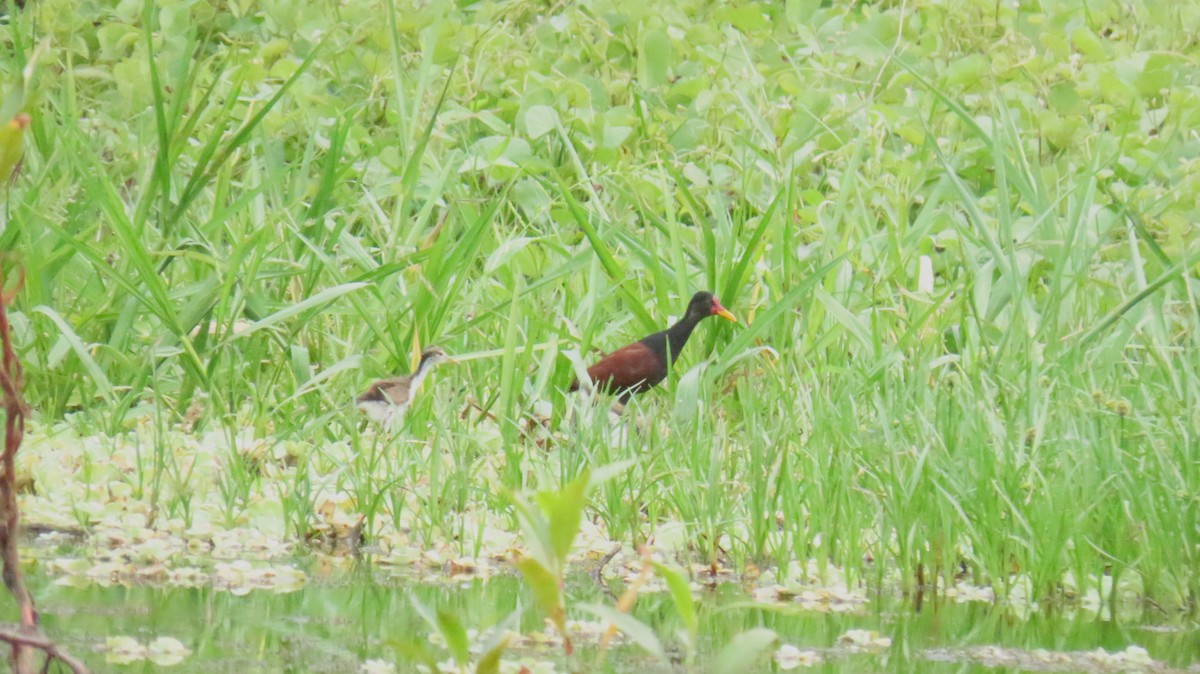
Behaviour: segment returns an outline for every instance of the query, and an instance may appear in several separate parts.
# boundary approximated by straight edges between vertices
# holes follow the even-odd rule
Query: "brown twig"
[[[7,294],[0,285],[0,391],[2,398],[0,405],[5,411],[5,438],[0,463],[4,472],[0,476],[0,558],[3,564],[3,581],[20,608],[20,624],[16,630],[0,630],[0,640],[11,645],[11,670],[16,674],[32,674],[35,670],[33,659],[36,651],[41,650],[47,657],[43,672],[55,658],[78,674],[85,674],[89,671],[82,663],[60,650],[39,632],[38,625],[39,617],[32,597],[25,586],[20,566],[18,545],[19,513],[16,491],[15,458],[23,438],[28,407],[22,395],[23,371],[12,344],[11,333],[6,307],[23,285],[24,277],[22,272],[15,288]],[[0,271],[0,284],[4,282]]]
[[[618,599],[616,595],[604,580],[602,572],[607,565],[624,547],[619,544],[615,544],[610,551],[601,558],[595,568],[590,571],[589,574],[597,584],[601,588],[615,600]]]
[[[60,661],[77,674],[88,674],[89,670],[85,664],[81,661],[62,650],[49,639],[39,635],[33,635],[22,632],[20,628],[16,629],[0,627],[0,641],[16,644],[43,651],[51,661],[56,660]]]

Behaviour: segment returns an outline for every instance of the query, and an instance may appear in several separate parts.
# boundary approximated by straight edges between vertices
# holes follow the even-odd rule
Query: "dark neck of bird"
[[[678,359],[680,353],[687,342],[694,328],[703,317],[699,317],[690,315],[685,315],[682,319],[672,326],[666,331],[667,337],[667,344],[670,360],[673,362]]]

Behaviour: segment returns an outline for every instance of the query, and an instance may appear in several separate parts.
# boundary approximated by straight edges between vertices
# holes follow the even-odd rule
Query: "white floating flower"
[[[1141,665],[1155,665],[1155,659],[1151,658],[1147,650],[1139,646],[1132,645],[1127,647],[1124,651],[1117,654],[1124,662]]]
[[[752,592],[752,596],[754,601],[762,603],[770,603],[777,602],[780,598],[780,593],[777,585],[768,587],[761,587],[755,588]]]
[[[161,666],[169,666],[178,664],[192,652],[180,641],[171,637],[159,637],[150,643],[147,648],[147,659]]]
[[[127,664],[145,659],[147,652],[146,648],[133,638],[125,636],[107,637],[105,648],[107,662],[115,664]]]
[[[774,654],[774,659],[779,668],[785,670],[790,670],[799,667],[811,667],[821,662],[822,658],[817,652],[810,650],[802,650],[789,644],[785,644],[778,649]]]
[[[359,670],[360,674],[395,674],[396,669],[394,664],[380,659],[371,659],[363,662],[360,666]]]
[[[867,649],[884,649],[891,646],[891,638],[880,636],[878,632],[871,630],[852,629],[840,636],[838,640],[841,644],[846,645],[852,648]]]

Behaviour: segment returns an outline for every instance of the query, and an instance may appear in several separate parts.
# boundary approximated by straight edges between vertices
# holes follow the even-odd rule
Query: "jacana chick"
[[[693,296],[683,317],[670,328],[650,335],[609,354],[587,369],[588,376],[598,390],[611,394],[620,394],[620,403],[625,404],[631,395],[649,390],[666,378],[670,364],[678,359],[692,332],[699,322],[711,316],[718,316],[737,323],[736,317],[721,305],[719,301],[711,292],[701,291]],[[575,391],[581,386],[577,379],[571,385],[570,390]]]
[[[414,373],[406,376],[384,379],[374,383],[356,399],[357,407],[371,419],[388,429],[398,428],[402,423],[405,414],[426,376],[439,364],[449,359],[444,350],[436,346],[431,346],[422,351],[418,367]]]

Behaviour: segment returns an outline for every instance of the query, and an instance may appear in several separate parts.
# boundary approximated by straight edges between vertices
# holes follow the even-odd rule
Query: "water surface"
[[[256,589],[242,596],[209,587],[180,588],[139,586],[63,585],[34,568],[27,579],[38,600],[46,630],[102,672],[166,671],[188,673],[358,672],[365,661],[375,659],[397,663],[396,671],[417,671],[403,649],[405,643],[422,643],[445,661],[449,653],[430,641],[430,628],[412,608],[412,599],[455,613],[466,627],[484,632],[521,608],[519,631],[524,634],[543,633],[545,626],[520,580],[513,575],[420,582],[363,562],[344,570],[328,569],[318,559],[297,562],[311,577],[300,590],[282,593]],[[744,587],[725,583],[699,595],[701,643],[691,671],[703,671],[717,649],[743,630],[765,626],[779,633],[780,643],[816,652],[822,661],[810,669],[800,667],[795,671],[860,672],[1131,671],[1139,668],[1127,662],[1080,655],[1086,651],[1124,652],[1131,647],[1142,647],[1155,662],[1141,667],[1143,671],[1200,670],[1200,631],[1192,618],[1143,612],[1136,619],[1106,620],[1085,612],[1040,610],[1022,618],[1007,609],[980,602],[924,601],[918,610],[910,600],[879,597],[846,613],[806,611],[787,604],[755,605]],[[640,595],[633,614],[655,629],[675,663],[661,663],[627,642],[615,648],[599,671],[645,673],[689,670],[676,636],[685,628],[666,592]],[[113,636],[129,636],[144,644],[163,636],[179,639],[192,653],[177,665],[166,667],[143,661],[126,664],[105,663],[104,643]],[[622,585],[606,589],[588,575],[573,575],[568,589],[571,602],[612,604]],[[552,643],[540,647],[527,644],[510,653],[510,659],[529,658],[568,672],[561,648]],[[892,640],[889,647],[859,651],[838,643],[850,630],[870,630]],[[595,642],[580,638],[581,662],[587,666],[595,658]],[[754,671],[780,671],[779,665],[765,659]],[[568,609],[571,617],[591,621],[592,615]]]

